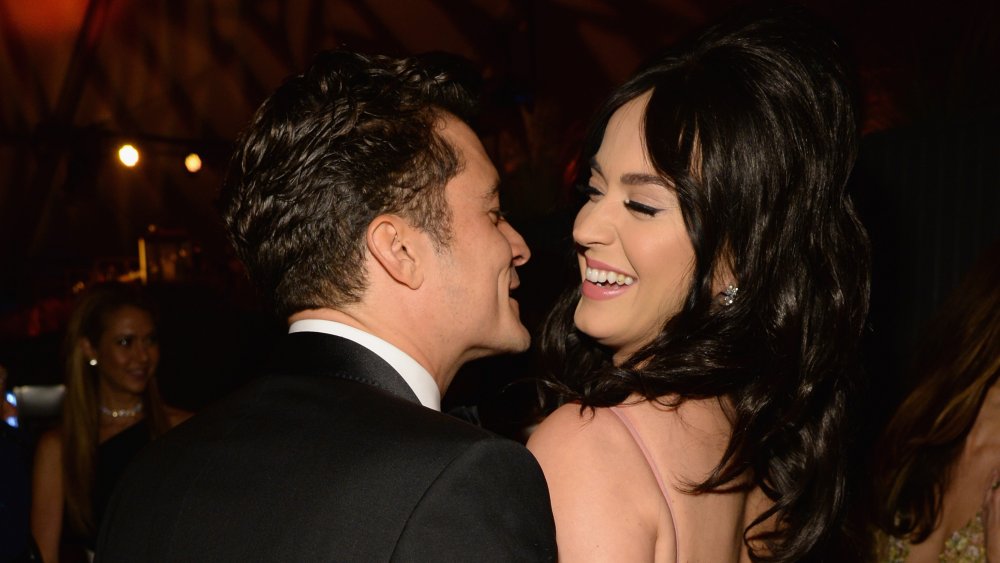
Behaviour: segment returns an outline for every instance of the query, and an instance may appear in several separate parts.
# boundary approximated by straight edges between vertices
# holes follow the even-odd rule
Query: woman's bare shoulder
[[[628,437],[627,431],[617,417],[607,408],[583,408],[577,403],[569,403],[558,408],[545,419],[532,434],[528,442],[529,449],[540,449],[549,452],[570,452],[576,455],[587,452],[606,452],[609,445],[624,442]]]
[[[182,423],[194,415],[193,412],[184,410],[168,405],[164,405],[164,413],[165,413],[170,427],[172,428]]]
[[[35,450],[34,465],[36,476],[41,472],[45,473],[51,471],[61,470],[63,455],[63,446],[64,440],[61,428],[56,427],[48,430],[42,433],[39,438]]]
[[[642,454],[622,421],[608,408],[586,409],[581,411],[579,404],[568,404],[553,412],[530,437],[528,447],[538,460],[548,483],[557,532],[561,560],[573,561],[606,560],[652,560],[654,548],[658,547],[658,528],[664,513],[655,479],[644,462]],[[672,537],[667,539],[672,547]]]
[[[39,437],[36,448],[38,455],[56,455],[61,456],[64,438],[61,426],[44,431]]]
[[[616,482],[635,484],[634,478],[643,476],[646,471],[642,455],[624,424],[610,408],[581,409],[579,404],[568,404],[559,408],[543,421],[528,440],[528,449],[535,455],[547,476],[571,488],[592,486],[604,488]]]

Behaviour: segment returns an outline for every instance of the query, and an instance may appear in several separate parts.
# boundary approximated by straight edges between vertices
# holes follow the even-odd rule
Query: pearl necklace
[[[135,417],[141,412],[143,407],[142,402],[140,402],[129,408],[119,409],[110,409],[102,404],[100,408],[101,413],[114,418],[118,418]]]

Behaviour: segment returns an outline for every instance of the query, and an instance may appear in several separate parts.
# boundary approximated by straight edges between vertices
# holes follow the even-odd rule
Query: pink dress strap
[[[675,560],[680,562],[679,549],[679,537],[670,494],[669,490],[663,480],[656,464],[649,450],[642,439],[637,430],[627,415],[620,408],[612,406],[609,410],[616,415],[629,432],[633,439],[640,449],[648,465],[654,476],[661,493],[666,503],[671,516],[671,522],[673,526],[675,538],[674,544],[675,548]]]

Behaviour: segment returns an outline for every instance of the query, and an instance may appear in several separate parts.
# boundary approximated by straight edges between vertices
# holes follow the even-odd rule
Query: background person
[[[155,378],[160,353],[153,311],[136,286],[106,282],[92,287],[81,297],[70,318],[65,335],[66,364],[66,389],[61,424],[41,435],[36,449],[32,491],[31,528],[44,561],[52,562],[81,556],[84,551],[93,551],[99,524],[113,489],[125,468],[138,451],[151,440],[186,418],[188,413],[168,408],[160,398]]]
[[[6,424],[8,417],[16,416],[18,410],[5,399],[8,388],[8,374],[4,366],[0,366],[0,448],[0,561],[9,562],[31,561],[33,557],[37,559],[37,551],[31,539],[30,528],[30,459],[27,446],[23,437],[18,430]]]
[[[979,260],[945,302],[928,328],[913,364],[914,385],[889,422],[876,449],[875,493],[880,562],[1000,562],[1000,393],[1000,271],[1000,244],[994,244]]]

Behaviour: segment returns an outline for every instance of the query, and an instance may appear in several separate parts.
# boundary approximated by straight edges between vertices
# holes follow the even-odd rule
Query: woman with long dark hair
[[[841,51],[829,33],[808,16],[797,12],[772,11],[731,19],[654,62],[618,89],[600,111],[583,153],[590,166],[581,183],[586,199],[572,229],[582,282],[563,297],[548,320],[542,345],[556,372],[551,384],[565,403],[545,420],[528,441],[549,481],[561,560],[682,561],[801,561],[835,556],[844,516],[847,481],[848,404],[856,381],[859,341],[868,307],[870,245],[844,190],[857,152],[857,124],[851,88]]]
[[[880,562],[1000,562],[1000,395],[1000,243],[985,252],[939,310],[924,337],[914,364],[915,383],[887,426],[876,449],[875,492],[879,533]]]

